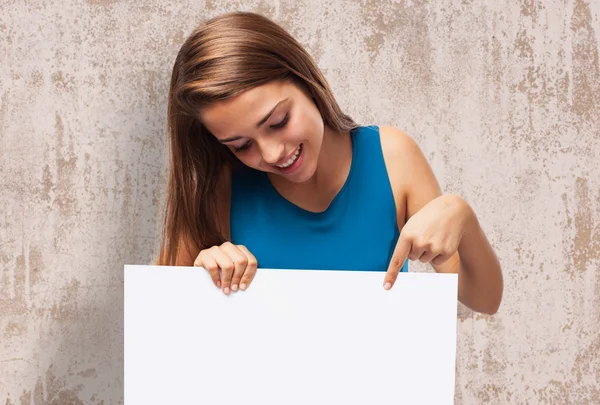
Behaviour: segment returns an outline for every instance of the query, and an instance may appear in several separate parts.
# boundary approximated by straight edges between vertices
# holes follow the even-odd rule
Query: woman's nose
[[[285,157],[285,149],[284,144],[274,139],[269,140],[261,140],[260,145],[260,149],[262,156],[263,160],[267,163],[272,165],[277,163]]]

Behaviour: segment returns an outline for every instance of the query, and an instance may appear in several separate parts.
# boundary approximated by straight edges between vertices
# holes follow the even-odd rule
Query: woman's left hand
[[[411,260],[418,260],[424,263],[430,263],[434,265],[440,265],[449,260],[457,251],[462,238],[469,225],[473,222],[474,212],[464,199],[456,195],[443,195],[432,200],[424,206],[405,223],[397,243],[385,277],[384,288],[389,290],[396,280],[399,272],[407,258]]]

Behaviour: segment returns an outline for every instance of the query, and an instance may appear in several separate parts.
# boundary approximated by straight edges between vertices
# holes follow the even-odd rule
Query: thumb
[[[387,291],[393,286],[402,267],[407,258],[411,248],[412,244],[409,240],[401,236],[399,238],[390,261],[389,265],[384,281],[384,287]]]

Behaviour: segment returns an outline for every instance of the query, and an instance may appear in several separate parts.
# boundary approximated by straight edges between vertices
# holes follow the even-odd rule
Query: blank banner
[[[259,269],[250,289],[225,296],[212,282],[204,269],[188,267],[148,266],[125,266],[124,339],[124,405],[200,404],[205,405],[408,405],[426,404],[449,405],[454,403],[456,342],[457,278],[456,274],[401,273],[393,289],[388,292],[382,288],[384,272],[285,270]]]

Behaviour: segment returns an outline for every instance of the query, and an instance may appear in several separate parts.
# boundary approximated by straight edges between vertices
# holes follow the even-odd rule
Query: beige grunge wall
[[[156,250],[158,220],[165,182],[164,144],[166,99],[170,69],[179,45],[198,22],[223,11],[257,10],[279,21],[304,43],[321,66],[345,109],[363,124],[395,124],[418,139],[446,191],[462,194],[473,206],[503,262],[506,286],[504,302],[497,316],[480,316],[459,306],[456,404],[600,404],[600,179],[600,3],[593,0],[497,1],[276,1],[48,1],[0,0],[0,403],[8,405],[120,404],[123,396],[122,301],[123,263],[148,263]]]

